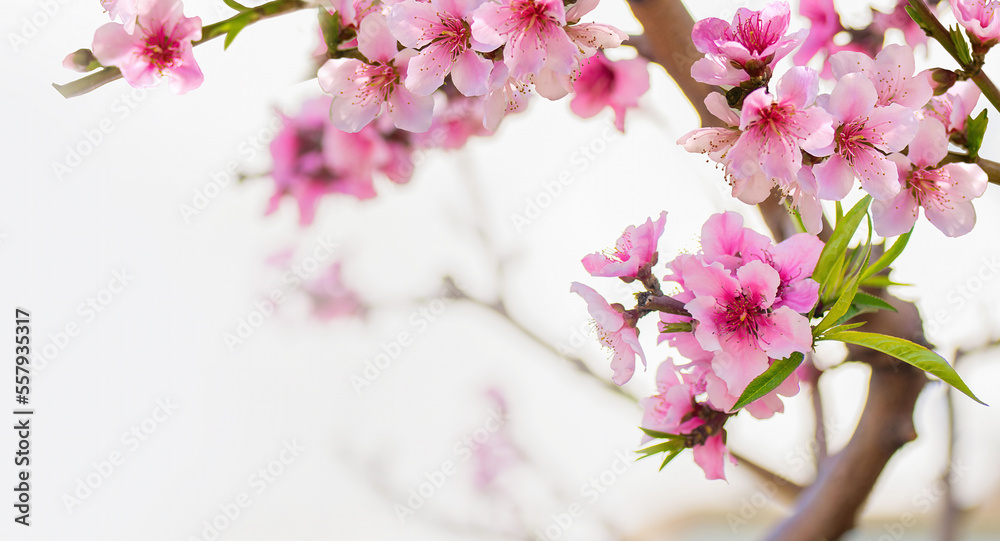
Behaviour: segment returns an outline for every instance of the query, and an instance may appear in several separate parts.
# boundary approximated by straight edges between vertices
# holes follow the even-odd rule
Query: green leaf
[[[227,33],[224,42],[224,50],[227,50],[235,38],[250,21],[250,17],[241,15],[233,18],[227,26]]]
[[[953,43],[954,43],[959,62],[961,63],[963,67],[967,67],[972,64],[972,60],[970,47],[959,25],[949,28],[949,33]]]
[[[680,447],[670,452],[665,458],[658,471],[662,471],[665,466],[683,451],[684,447]]]
[[[845,291],[813,330],[813,336],[820,336],[825,331],[836,324],[848,311],[854,302],[861,280],[861,273],[859,272],[850,280]],[[864,249],[864,259],[860,269],[867,267],[871,251],[871,224],[869,219],[868,223],[869,227],[868,240]]]
[[[690,332],[693,330],[692,324],[689,322],[674,322],[676,323],[662,324],[660,333],[667,333]]]
[[[857,203],[843,218],[839,220],[830,238],[822,251],[815,269],[811,277],[822,285],[831,279],[830,272],[834,265],[836,260],[844,254],[850,241],[865,215],[872,200],[871,196],[866,196]]]
[[[827,335],[833,333],[845,331],[854,329],[865,325],[865,322],[857,322],[859,323],[854,323],[839,325],[832,328],[827,332]]]
[[[322,35],[328,51],[336,51],[339,45],[340,34],[341,30],[340,25],[340,18],[339,14],[335,15],[331,15],[324,7],[319,7],[317,15]]]
[[[241,12],[250,11],[251,8],[249,8],[238,3],[233,0],[222,0],[227,6],[236,11]]]
[[[643,432],[651,437],[659,439],[665,439],[669,440],[680,439],[684,439],[684,436],[666,433],[645,428],[639,427]]]
[[[908,287],[913,286],[913,284],[897,282],[890,280],[887,276],[881,275],[876,275],[863,280],[861,283],[861,287],[872,288],[879,288],[883,289],[890,286],[903,286]]]
[[[967,146],[970,157],[974,160],[978,157],[988,122],[987,114],[987,110],[983,109],[979,115],[974,118],[970,115],[967,119],[967,130],[966,134]]]
[[[867,285],[865,281],[879,272],[892,264],[904,250],[911,236],[913,229],[898,237],[891,247],[887,250],[870,266],[866,269],[862,276],[863,285]]]
[[[735,411],[768,394],[784,381],[804,360],[804,353],[796,352],[784,359],[775,360],[767,370],[750,382],[730,411]]]
[[[844,331],[833,333],[827,333],[823,339],[841,341],[847,343],[867,347],[898,359],[935,376],[939,378],[981,404],[987,405],[976,397],[946,360],[937,354],[922,346],[904,339],[891,336],[874,333],[855,331]]]
[[[920,28],[929,33],[931,30],[931,26],[924,20],[922,15],[911,7],[907,5],[905,8],[906,11],[909,15]]]
[[[893,306],[881,298],[859,291],[856,295],[853,304],[860,307],[870,307],[878,309],[887,310],[894,312],[899,312]]]
[[[665,441],[649,447],[638,450],[636,453],[640,453],[644,455],[640,457],[637,460],[651,456],[663,452],[671,452],[678,448],[683,449],[684,447],[684,442],[672,441]]]

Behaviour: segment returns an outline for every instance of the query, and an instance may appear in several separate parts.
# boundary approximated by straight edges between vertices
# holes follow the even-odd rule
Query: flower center
[[[739,42],[743,44],[752,54],[759,54],[775,42],[775,37],[770,32],[771,20],[764,24],[759,15],[755,15],[745,19],[738,19],[736,31],[736,36]]]
[[[720,327],[725,333],[736,335],[738,341],[746,339],[756,344],[760,338],[762,323],[760,317],[767,312],[761,307],[758,299],[741,290],[731,301],[728,306],[724,306],[725,315]]]
[[[181,41],[173,37],[177,24],[171,28],[169,34],[165,25],[159,25],[150,33],[145,33],[141,54],[153,66],[160,72],[178,65],[181,60]]]
[[[864,148],[869,142],[863,132],[864,126],[864,122],[856,120],[843,125],[838,130],[835,137],[837,153],[844,157],[848,164],[853,167],[858,156]]]
[[[953,207],[950,195],[943,189],[951,184],[950,175],[943,169],[916,169],[910,173],[907,180],[908,186],[918,205],[927,208],[935,208],[941,211],[951,210]]]

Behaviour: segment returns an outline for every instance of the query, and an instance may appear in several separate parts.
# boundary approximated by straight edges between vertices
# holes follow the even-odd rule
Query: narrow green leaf
[[[890,280],[887,276],[881,275],[875,275],[877,276],[872,276],[866,279],[861,282],[861,287],[872,288],[879,288],[883,289],[890,286],[903,286],[908,287],[913,286],[913,284],[897,282]]]
[[[841,341],[847,343],[867,347],[898,359],[935,376],[939,378],[981,404],[987,405],[976,397],[946,360],[937,354],[922,346],[901,338],[874,333],[855,331],[845,331],[834,333],[827,333],[823,339]]]
[[[974,118],[969,114],[966,125],[967,127],[966,137],[967,141],[967,148],[970,156],[973,160],[978,158],[987,126],[988,122],[987,113],[987,109],[983,109],[979,115]]]
[[[812,278],[821,284],[825,284],[830,278],[830,271],[834,264],[835,260],[844,254],[850,241],[865,215],[872,200],[871,196],[866,196],[857,203],[838,223],[822,251],[815,269]]]
[[[767,370],[749,383],[731,410],[735,411],[764,396],[773,390],[785,380],[804,360],[804,353],[796,352],[784,359],[775,360]]]
[[[691,322],[674,322],[676,323],[663,324],[662,323],[660,333],[666,333],[691,332],[693,329]]]
[[[249,19],[241,16],[234,18],[229,26],[224,42],[224,50],[227,50],[235,38],[249,22]]]
[[[846,290],[830,309],[820,322],[813,330],[813,336],[820,336],[825,331],[836,324],[848,311],[854,302],[861,280],[861,274],[859,271],[849,282]],[[870,256],[871,248],[871,225],[869,220],[869,236],[864,251],[865,255],[861,268],[867,267]]]
[[[668,452],[674,450],[679,444],[683,449],[683,444],[675,441],[665,441],[652,446],[636,451],[636,453],[640,453],[644,455],[640,457],[637,460],[651,456],[663,452]]]
[[[661,465],[658,471],[662,471],[663,468],[671,461],[683,451],[684,447],[679,447],[681,448],[676,449],[668,454]]]
[[[644,433],[654,438],[671,440],[676,439],[683,439],[684,437],[680,435],[671,434],[653,430],[639,427]]]
[[[899,312],[893,306],[881,298],[859,291],[854,298],[853,304],[860,307],[870,307],[895,312]]]
[[[319,24],[324,41],[327,47],[328,51],[336,51],[339,45],[340,34],[341,30],[340,25],[340,14],[332,15],[324,8],[320,7],[317,14]]]
[[[865,325],[865,322],[860,322],[856,323],[852,323],[839,325],[832,328],[826,334],[829,335],[832,333],[840,332],[854,329]],[[818,339],[823,339],[822,337]]]
[[[866,269],[862,276],[863,283],[869,278],[873,276],[882,270],[890,266],[901,254],[907,245],[913,230],[911,227],[911,230],[899,236],[889,249],[884,252],[875,262]]]
[[[234,10],[241,12],[249,11],[251,9],[238,3],[233,0],[223,0],[224,3],[229,7]]]
[[[970,47],[962,31],[960,26],[957,25],[949,29],[950,36],[955,46],[956,51],[958,55],[958,59],[963,66],[966,67],[972,64],[972,60]]]

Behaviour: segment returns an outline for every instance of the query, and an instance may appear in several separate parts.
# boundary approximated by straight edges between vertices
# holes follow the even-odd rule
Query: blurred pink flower
[[[898,0],[893,11],[887,13],[878,10],[872,9],[873,21],[869,29],[877,34],[885,34],[887,30],[894,28],[901,30],[904,34],[905,41],[911,48],[915,48],[917,45],[926,44],[928,39],[927,35],[909,15],[905,9],[908,4],[908,0]]]
[[[898,195],[890,201],[873,201],[872,206],[872,216],[875,229],[878,234],[885,237],[898,235],[910,230],[916,221],[920,206],[929,221],[947,236],[952,237],[962,236],[972,230],[977,220],[972,200],[984,194],[988,183],[988,177],[980,167],[974,164],[954,163],[936,169],[937,164],[947,155],[948,141],[944,126],[935,118],[925,118],[920,123],[916,136],[910,144],[908,155],[894,154],[889,157],[895,164],[898,170],[897,178],[901,188]]]
[[[591,288],[578,282],[572,282],[570,292],[579,294],[587,302],[589,314],[595,319],[597,333],[602,344],[611,350],[613,356],[611,366],[614,372],[612,379],[617,385],[622,385],[631,379],[635,369],[635,359],[638,355],[645,367],[646,359],[638,341],[636,328],[626,321],[622,313],[613,308],[601,295]]]
[[[611,107],[615,114],[615,127],[624,133],[625,109],[638,107],[638,99],[649,90],[648,61],[640,57],[627,60],[611,61],[601,52],[597,52],[594,56],[582,62],[580,72],[574,86],[575,94],[570,104],[571,110],[577,115],[583,118],[591,118],[606,107]]]
[[[134,31],[138,9],[139,0],[101,0],[101,4],[112,20],[118,19],[122,23],[124,28],[127,33],[132,34]]]
[[[191,42],[201,38],[201,20],[197,17],[188,18],[183,15],[183,7],[180,0],[144,0],[139,5],[135,34],[130,34],[122,24],[112,23],[99,27],[95,33],[92,48],[95,56],[102,65],[119,67],[126,82],[135,87],[149,87],[157,85],[162,77],[168,77],[171,90],[177,94],[183,94],[201,85],[204,77],[193,56]]]
[[[333,263],[321,274],[316,279],[308,281],[303,284],[303,290],[309,297],[313,305],[313,315],[324,322],[336,318],[347,318],[359,316],[363,316],[367,310],[360,297],[354,290],[350,289],[343,283],[340,261]]]
[[[638,226],[628,226],[617,241],[614,251],[610,254],[602,253],[592,253],[583,258],[582,263],[584,267],[592,276],[609,277],[628,277],[635,278],[642,267],[649,267],[654,263],[653,259],[657,251],[657,244],[663,232],[667,213],[663,210],[655,222],[650,218],[644,223]]]
[[[969,34],[978,38],[981,43],[993,45],[1000,39],[1000,2],[993,0],[950,0],[951,7],[959,23],[966,29]]]

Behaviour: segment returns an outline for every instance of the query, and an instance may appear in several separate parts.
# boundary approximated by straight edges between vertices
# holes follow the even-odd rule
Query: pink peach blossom
[[[921,122],[916,136],[910,144],[908,155],[894,154],[890,156],[898,170],[898,181],[901,187],[898,195],[890,201],[874,201],[871,209],[875,230],[880,235],[888,237],[904,233],[914,226],[921,206],[928,220],[948,237],[962,236],[973,229],[977,217],[971,200],[983,195],[988,183],[988,177],[979,166],[974,164],[954,163],[937,168],[938,163],[947,155],[948,142],[944,126],[935,118],[925,118]]]
[[[139,7],[139,0],[101,0],[101,4],[112,20],[118,19],[122,23],[126,33],[133,34]]]
[[[92,48],[95,56],[102,65],[118,67],[126,81],[134,87],[147,87],[156,86],[162,77],[168,77],[171,90],[177,94],[183,94],[201,85],[204,77],[192,54],[192,41],[200,40],[202,31],[200,17],[184,17],[181,0],[143,0],[139,5],[136,25],[137,31],[130,35],[122,24],[112,23],[99,27],[95,33]]]
[[[470,27],[472,20],[471,14],[484,0],[432,0],[428,2],[413,0],[405,0],[391,7],[388,20],[391,32],[403,45],[420,51],[410,62],[404,83],[409,90],[418,95],[424,96],[430,94],[443,85],[446,75],[451,74],[453,82],[458,91],[467,96],[477,96],[485,94],[488,89],[488,79],[494,63],[480,56],[476,51],[487,52],[494,48],[479,42],[472,35]]]
[[[592,276],[611,277],[628,277],[635,278],[642,267],[652,265],[657,249],[657,244],[664,230],[666,215],[665,210],[654,223],[651,218],[639,226],[628,226],[624,232],[619,238],[612,253],[593,253],[584,257],[582,261],[584,267]]]
[[[572,282],[570,292],[579,294],[587,302],[590,315],[594,318],[600,341],[611,350],[613,356],[611,366],[614,372],[612,379],[616,384],[621,385],[629,381],[634,373],[636,356],[640,358],[645,367],[646,359],[638,341],[636,328],[626,321],[622,313],[614,309],[601,295],[591,288],[578,282]]]
[[[472,37],[492,50],[503,46],[503,56],[511,77],[520,80],[526,80],[533,74],[539,73],[544,66],[560,74],[569,75],[575,66],[578,49],[563,27],[567,24],[563,0],[500,0],[499,2],[487,1],[473,12]]]
[[[764,88],[758,89],[746,97],[741,113],[740,124],[741,135],[729,152],[729,157],[736,168],[749,167],[756,163],[767,177],[776,179],[780,186],[794,185],[797,181],[797,174],[802,165],[802,151],[813,152],[828,146],[833,140],[833,119],[827,112],[813,105],[818,91],[818,75],[812,69],[797,67],[788,71],[778,82],[775,96],[771,96]]]
[[[912,47],[892,44],[884,47],[873,59],[865,53],[850,51],[845,51],[832,55],[829,60],[834,75],[838,80],[849,73],[864,73],[873,84],[877,93],[876,106],[887,106],[894,103],[916,110],[925,106],[933,95],[930,72],[926,70],[915,75],[915,62]]]
[[[950,90],[943,95],[933,97],[921,112],[925,116],[933,117],[941,122],[949,136],[959,134],[964,138],[967,118],[972,115],[981,95],[979,87],[971,80],[956,82]]]
[[[794,49],[807,34],[805,29],[786,36],[790,19],[790,9],[787,2],[773,2],[759,12],[740,7],[730,24],[719,18],[709,18],[696,22],[692,31],[692,39],[697,50],[708,56],[695,62],[691,71],[692,78],[708,84],[735,85],[751,78],[751,73],[762,75],[768,65],[780,60]]]
[[[388,23],[384,15],[373,13],[362,19],[357,48],[369,63],[353,58],[330,59],[319,69],[318,76],[320,86],[335,97],[329,113],[335,126],[341,130],[354,133],[359,131],[386,110],[396,126],[401,129],[413,132],[424,132],[430,127],[434,100],[429,96],[418,96],[407,89],[401,82],[407,76],[407,65],[417,53],[412,49],[397,50],[397,41],[389,31]]]
[[[971,35],[975,36],[983,44],[995,44],[1000,37],[1000,2],[993,0],[950,0],[951,7],[958,21],[967,31]]]
[[[830,200],[841,200],[847,195],[854,184],[855,177],[859,178],[863,188],[877,200],[891,199],[899,190],[894,167],[885,154],[902,150],[914,136],[917,126],[914,110],[895,103],[882,107],[876,107],[878,96],[874,86],[864,73],[848,73],[840,78],[826,103],[826,109],[836,120],[838,125],[830,158],[812,168],[819,185],[819,197]],[[817,155],[830,154],[829,150],[817,151]]]

